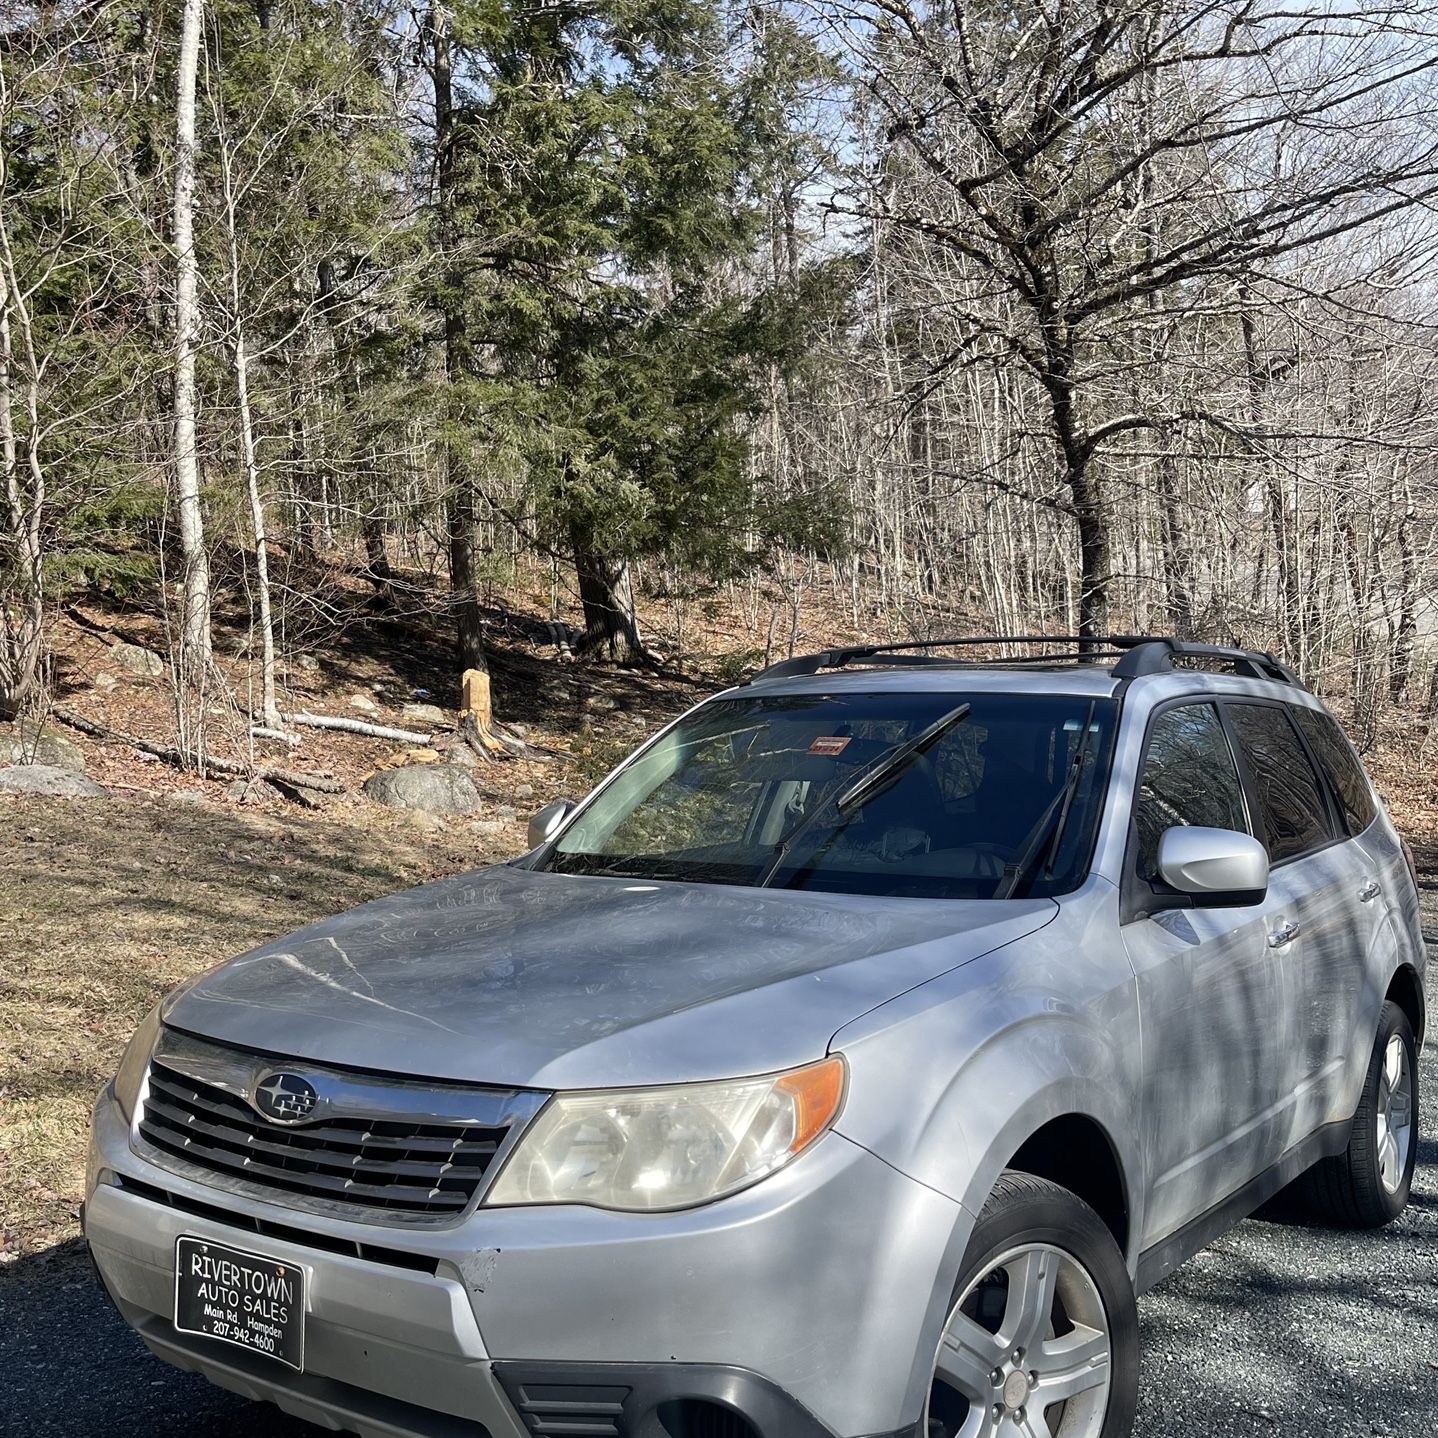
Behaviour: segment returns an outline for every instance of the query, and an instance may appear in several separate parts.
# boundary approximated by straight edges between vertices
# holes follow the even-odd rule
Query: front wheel
[[[1055,1184],[1022,1173],[1006,1172],[999,1180],[974,1229],[939,1348],[921,1435],[931,1438],[1125,1438],[1131,1431],[1137,1395],[1138,1335],[1134,1295],[1122,1255],[1105,1225],[1087,1204]]]

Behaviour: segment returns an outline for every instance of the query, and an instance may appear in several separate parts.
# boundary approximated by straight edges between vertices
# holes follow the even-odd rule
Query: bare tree
[[[1323,4],[1271,8],[1252,0],[1211,0],[1198,7],[1153,6],[1148,0],[1051,6],[1032,0],[1006,7],[1002,22],[987,6],[960,0],[950,10],[879,0],[831,8],[868,20],[875,39],[860,63],[887,142],[880,170],[840,208],[910,232],[954,257],[966,280],[948,302],[962,342],[937,361],[938,372],[971,363],[976,353],[1015,364],[1042,401],[1042,434],[1052,456],[1049,482],[1033,497],[1072,521],[1079,559],[1081,632],[1094,635],[1108,628],[1116,535],[1104,458],[1124,437],[1206,417],[1173,410],[1122,412],[1111,404],[1116,377],[1130,360],[1115,352],[1115,333],[1152,322],[1154,302],[1170,305],[1196,286],[1234,285],[1281,258],[1345,234],[1372,229],[1438,194],[1438,145],[1415,103],[1416,90],[1438,63],[1431,17],[1409,4],[1389,3],[1339,15]]]
[[[174,468],[181,548],[184,566],[180,658],[181,681],[196,685],[209,666],[211,653],[210,576],[200,497],[200,481],[196,434],[196,390],[195,369],[200,330],[197,259],[194,240],[194,205],[196,178],[196,80],[204,17],[204,0],[185,0],[182,17],[175,115],[176,140],[172,240],[175,258],[174,355]]]

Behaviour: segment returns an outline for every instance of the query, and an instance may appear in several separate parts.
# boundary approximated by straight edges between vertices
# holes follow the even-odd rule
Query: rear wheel
[[[1056,1184],[1011,1171],[1002,1176],[976,1224],[939,1348],[922,1433],[928,1438],[1125,1438],[1131,1431],[1137,1391],[1138,1337],[1134,1296],[1122,1255],[1107,1228],[1089,1206]]]
[[[1339,1156],[1321,1161],[1303,1178],[1303,1191],[1310,1204],[1330,1221],[1353,1228],[1377,1228],[1397,1218],[1407,1206],[1417,1152],[1418,1124],[1418,1072],[1415,1036],[1405,1012],[1390,1000],[1382,1008],[1377,1037],[1347,1149]]]

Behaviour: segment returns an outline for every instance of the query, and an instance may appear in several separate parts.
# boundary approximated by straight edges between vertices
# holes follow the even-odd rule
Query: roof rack
[[[835,648],[773,664],[744,682],[807,676],[829,669],[841,669],[855,663],[904,666],[987,667],[1024,665],[1112,663],[1113,677],[1125,680],[1173,670],[1176,660],[1207,660],[1225,663],[1242,675],[1304,687],[1298,676],[1271,653],[1197,643],[1169,637],[1136,635],[1030,635],[948,638]],[[963,659],[919,651],[999,646],[1079,646],[1077,652],[1028,654],[1002,659]]]

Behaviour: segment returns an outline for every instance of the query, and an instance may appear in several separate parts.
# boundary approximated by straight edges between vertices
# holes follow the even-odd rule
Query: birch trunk
[[[0,577],[8,581],[0,592],[0,715],[13,716],[39,683],[45,631],[41,518],[45,503],[45,477],[40,455],[39,370],[27,304],[17,280],[9,235],[0,209],[0,463],[3,467],[5,509],[4,548],[13,550],[13,579],[0,568]],[[25,370],[24,399],[28,433],[24,461],[24,479],[13,405],[14,365],[12,309],[19,327]],[[0,191],[4,181],[4,158],[0,153]],[[13,598],[3,591],[13,582]]]
[[[193,236],[193,218],[196,160],[196,77],[203,22],[203,0],[185,0],[181,32],[176,111],[176,142],[173,235],[176,263],[174,417],[174,460],[181,546],[184,566],[181,647],[181,679],[194,683],[208,667],[211,655],[210,576],[204,537],[196,442],[196,354],[198,346],[198,269]]]

